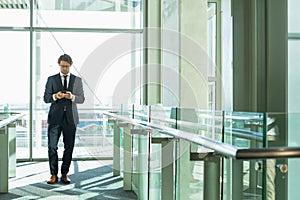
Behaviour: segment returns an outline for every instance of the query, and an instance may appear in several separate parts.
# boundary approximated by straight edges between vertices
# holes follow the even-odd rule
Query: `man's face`
[[[60,61],[59,65],[60,67],[61,72],[64,74],[66,74],[70,72],[70,68],[71,66],[68,62],[64,61]]]

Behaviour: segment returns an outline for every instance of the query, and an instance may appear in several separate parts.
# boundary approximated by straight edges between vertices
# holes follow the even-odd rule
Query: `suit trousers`
[[[61,172],[62,174],[66,174],[69,172],[69,168],[72,160],[72,157],[75,141],[76,125],[73,123],[68,123],[68,122],[65,115],[62,123],[60,124],[49,124],[48,127],[48,154],[50,170],[51,175],[57,175],[58,173],[58,152],[57,154],[58,146],[58,142],[62,132],[63,136],[64,149],[62,161]]]

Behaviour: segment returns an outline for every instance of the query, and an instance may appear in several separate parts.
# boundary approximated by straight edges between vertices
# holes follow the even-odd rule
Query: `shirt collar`
[[[65,75],[70,76],[70,72],[66,74],[63,74],[61,71],[60,74],[61,77]]]

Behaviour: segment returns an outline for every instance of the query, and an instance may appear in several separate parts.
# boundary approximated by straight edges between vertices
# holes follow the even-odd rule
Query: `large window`
[[[162,101],[164,106],[179,106],[180,104],[179,94],[180,60],[180,55],[179,57],[180,49],[179,24],[179,0],[167,0],[162,2],[162,46],[161,53],[162,59],[161,57],[162,69]]]
[[[100,114],[99,110],[110,108],[119,103],[139,103],[140,93],[141,42],[141,0],[115,0],[110,1],[102,0],[57,0],[53,1],[43,0],[33,1],[33,5],[31,9],[29,1],[12,4],[5,1],[0,2],[0,33],[1,71],[2,76],[0,83],[7,87],[2,87],[3,94],[0,98],[0,109],[27,113],[22,122],[17,125],[17,159],[47,158],[47,117],[49,106],[42,101],[47,77],[60,72],[56,61],[61,54],[66,53],[72,56],[74,63],[71,69],[71,73],[80,76],[83,80],[86,102],[78,106],[81,120],[77,130],[76,145],[74,152],[74,157],[112,157],[112,125],[108,123],[107,119]],[[126,97],[121,91],[127,91]],[[119,97],[124,97],[121,101]]]
[[[209,93],[208,98],[208,108],[212,110],[216,109],[216,92],[217,94],[216,87],[216,83],[220,84],[217,79],[217,74],[216,70],[217,60],[216,53],[217,55],[217,43],[216,45],[217,39],[217,3],[213,3],[209,2],[207,10],[208,14],[208,29],[207,27],[208,33],[208,58],[209,56],[208,65],[208,77],[209,81],[208,86]]]
[[[118,97],[120,88],[130,94],[131,88],[137,87],[130,79],[136,75],[135,71],[139,69],[138,68],[140,61],[140,52],[134,44],[134,41],[140,38],[138,34],[131,34],[125,33],[121,34],[109,33],[83,33],[73,32],[69,33],[59,32],[52,33],[46,32],[36,32],[35,37],[38,42],[35,46],[34,60],[35,78],[34,82],[36,82],[35,88],[34,103],[34,146],[33,157],[42,157],[47,155],[47,110],[50,107],[43,102],[43,94],[47,77],[59,72],[59,67],[57,63],[57,55],[63,51],[69,54],[73,57],[73,65],[70,72],[79,76],[83,79],[86,101],[83,105],[79,105],[81,118],[76,137],[76,147],[74,153],[74,157],[83,157],[87,156],[96,157],[112,157],[112,127],[102,117],[96,110],[107,107],[112,107],[115,99],[123,99]],[[126,103],[133,103],[138,97],[132,99],[128,96]]]
[[[0,63],[1,75],[0,82],[1,88],[0,103],[0,107],[1,111],[7,112],[23,112],[27,114],[22,121],[18,124],[17,128],[18,136],[17,145],[21,145],[25,149],[24,154],[29,155],[28,146],[29,142],[28,138],[29,124],[29,92],[30,84],[29,50],[29,34],[26,32],[22,32],[2,31],[0,34],[0,51],[1,59]]]
[[[104,0],[55,0],[57,1],[39,0],[35,7],[35,13],[34,17],[35,26],[42,27],[71,28],[109,28],[109,29],[140,28],[141,26],[140,14],[141,6],[141,1],[119,0],[112,0],[108,1]]]

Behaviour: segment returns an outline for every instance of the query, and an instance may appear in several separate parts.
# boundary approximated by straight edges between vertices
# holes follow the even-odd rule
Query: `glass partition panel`
[[[110,29],[114,28],[121,29],[138,29],[142,27],[141,18],[142,0],[109,0],[111,1],[103,0],[76,0],[68,1],[58,0],[52,1],[44,0],[36,1],[34,13],[35,13],[34,20],[35,26],[40,27],[72,28],[95,28]]]
[[[223,122],[223,115],[224,115],[222,111],[212,110],[196,110],[197,118],[198,118],[197,127],[197,133],[204,136],[212,139],[217,141],[221,141],[223,140],[222,136]]]
[[[267,113],[267,117],[265,126],[266,134],[265,136],[264,134],[264,142],[266,147],[281,146],[293,146],[293,143],[289,144],[286,141],[286,139],[283,139],[285,133],[287,129],[287,121],[289,117],[291,119],[290,123],[291,122],[295,119],[292,118],[297,115],[288,115],[285,113]],[[296,137],[294,137],[295,141],[297,141]],[[294,143],[295,144],[298,142]]]
[[[77,127],[76,137],[75,140],[74,157],[80,158],[81,157],[96,158],[113,157],[113,123],[109,123],[107,116],[101,114],[101,110],[96,111],[92,115],[90,110],[80,110],[79,112],[80,118],[80,122]]]
[[[173,182],[173,185],[164,185],[162,179],[164,178],[168,180],[172,180],[173,176],[167,176],[168,172],[164,175],[162,170],[169,166],[176,166],[171,161],[175,154],[172,154],[172,150],[166,150],[170,147],[166,147],[171,144],[173,137],[169,135],[162,132],[157,131],[153,130],[151,133],[150,161],[149,166],[149,198],[154,200],[159,199],[163,199],[163,190],[166,190],[167,187],[171,190],[167,192],[176,192],[170,188],[175,188],[175,182]],[[169,118],[172,116],[170,107],[164,107],[160,105],[152,105],[150,108],[150,117],[151,123],[163,127],[175,127],[175,120]],[[172,181],[169,182],[172,184]]]
[[[166,171],[175,173],[173,185],[176,199],[180,199],[184,196],[190,199],[199,199],[208,192],[216,192],[218,188],[223,199],[282,199],[282,190],[288,190],[288,194],[284,191],[285,196],[293,196],[297,195],[297,190],[291,184],[298,184],[297,171],[298,159],[239,160],[221,157],[216,154],[208,154],[212,152],[198,151],[199,158],[191,157],[191,153],[195,153],[189,143],[182,139],[174,140],[171,136],[158,132],[151,132],[151,140],[148,142],[148,135],[132,134],[132,155],[133,169],[132,182],[139,193],[139,188],[143,189],[144,194],[149,193],[148,199],[162,199],[165,190],[171,191],[170,188],[163,184],[164,171],[168,166],[166,165],[164,155],[174,156],[174,164],[169,160],[167,164],[172,164],[173,171]],[[195,133],[208,137],[216,141],[224,141],[237,147],[242,149],[278,146],[281,141],[281,133],[285,128],[287,116],[289,116],[289,121],[297,120],[298,116],[295,114],[268,113],[232,112],[193,110],[192,113],[196,113],[197,118],[196,129]],[[152,123],[164,126],[174,126],[174,122],[167,117],[172,118],[172,108],[159,106],[144,107],[134,106],[135,109],[128,109],[131,113],[135,112],[140,119],[151,114],[150,118]],[[207,177],[217,179],[216,185],[210,185],[210,189],[207,191]],[[177,114],[175,114],[175,125],[179,123],[179,128],[185,127],[180,123],[185,121],[176,119]],[[169,142],[174,142],[172,148],[166,153],[166,149]],[[189,112],[179,115],[190,119]],[[296,138],[291,146],[299,146]],[[220,166],[213,169],[208,168],[213,165]],[[148,167],[148,174],[142,173]],[[287,188],[287,178],[289,174],[288,186],[292,186]],[[224,133],[224,137],[218,138],[222,133]],[[169,176],[168,182],[173,177]],[[283,184],[286,188],[280,188]],[[144,165],[146,162],[149,166]],[[179,109],[175,109],[177,113]]]
[[[276,197],[274,199],[292,199],[296,198],[299,194],[298,189],[294,184],[298,184],[297,179],[298,181],[299,175],[298,169],[295,165],[299,163],[299,159],[293,159],[281,158],[279,159],[271,159],[267,160],[266,167],[266,196]],[[300,143],[298,131],[298,124],[299,114],[296,112],[287,113],[271,112],[267,112],[267,131],[266,146],[271,148],[274,147],[292,147],[299,146]],[[287,172],[282,172],[282,170],[287,170]]]
[[[160,105],[152,105],[151,108],[151,114],[150,119],[151,117],[151,123],[156,124],[162,126],[170,127],[175,128],[176,128],[176,119],[171,116],[175,114],[175,112],[176,108],[166,107],[164,107]]]
[[[172,145],[172,137],[166,134],[159,132],[151,131],[151,135],[150,160],[149,167],[149,199],[154,200],[163,199],[163,189],[165,192],[167,187],[171,190],[166,191],[175,193],[174,189],[175,187],[175,182],[172,181],[174,173],[165,172],[163,175],[163,171],[167,167],[172,166],[170,167],[175,167],[174,163],[172,163],[173,157],[177,155],[171,153],[173,149],[175,153],[175,148],[169,149],[168,145]],[[172,185],[163,185],[163,178],[167,179]],[[167,173],[170,176],[166,176]],[[168,169],[171,171],[173,170]],[[172,189],[169,188],[173,188],[173,191]]]
[[[224,199],[248,199],[252,198],[257,199],[263,199],[265,190],[265,177],[266,175],[264,170],[267,162],[258,160],[249,160],[245,161],[230,159],[223,159],[224,166],[223,173],[223,193]],[[261,113],[239,112],[224,112],[224,142],[242,149],[266,147],[265,141],[266,139],[267,121],[266,114]]]
[[[242,187],[232,187],[231,191],[227,192],[227,194],[224,190],[224,199],[255,199],[270,200],[293,199],[297,199],[299,194],[299,190],[296,186],[300,184],[298,173],[300,158],[286,158],[284,163],[282,159],[278,159],[274,158],[274,159],[257,160],[253,161],[255,164],[254,170],[248,169],[249,173],[244,173],[242,177],[244,180],[237,180],[238,175],[236,169],[238,168],[232,168],[232,181],[243,183]],[[245,162],[249,164],[249,161],[239,161],[245,168]],[[238,189],[242,189],[240,193]],[[245,184],[249,186],[245,187]],[[232,194],[232,196],[228,195]]]
[[[150,115],[149,117],[150,108],[149,106],[141,105],[133,105],[132,110],[133,108],[132,113],[132,118],[144,121],[149,122],[149,119]]]
[[[133,116],[134,110],[134,106],[132,105],[125,105],[121,104],[120,109],[118,111],[121,116],[125,116],[129,118],[130,120]]]
[[[246,148],[265,147],[265,144],[263,144],[266,129],[266,118],[265,114],[261,113],[239,112],[225,112],[224,117],[225,140],[225,143],[231,144],[240,148]]]

